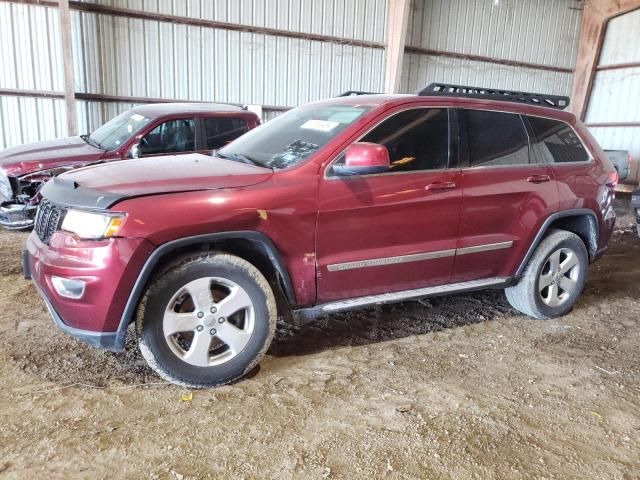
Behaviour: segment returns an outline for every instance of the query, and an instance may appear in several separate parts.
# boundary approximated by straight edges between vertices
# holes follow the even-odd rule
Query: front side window
[[[529,155],[528,138],[520,116],[515,114],[477,110],[461,110],[460,115],[462,128],[466,131],[469,166],[473,167],[482,166],[498,166],[521,165],[530,164]]]
[[[127,111],[114,118],[96,130],[87,137],[82,136],[89,143],[101,149],[108,151],[116,150],[132,136],[149,123],[150,119],[134,112]]]
[[[141,139],[139,147],[141,155],[147,155],[188,152],[195,150],[195,119],[176,119],[164,122],[159,125]]]
[[[532,141],[534,152],[542,161],[549,163],[585,162],[591,159],[574,130],[568,125],[562,122],[555,120],[529,116],[527,119],[531,127],[534,137]]]
[[[282,169],[294,166],[308,158],[334,138],[341,132],[372,108],[365,105],[325,104],[327,103],[306,105],[289,111],[250,131],[220,150],[218,155],[224,158],[234,159],[276,169]]]
[[[395,114],[384,121],[358,141],[380,144],[385,146],[389,153],[391,167],[390,172],[412,171],[440,169],[448,167],[449,152],[448,127],[448,109],[417,108]],[[335,163],[339,164],[344,162],[344,157]]]
[[[209,117],[204,119],[205,137],[206,149],[214,150],[221,148],[233,140],[249,130],[245,121],[241,118],[225,117]]]

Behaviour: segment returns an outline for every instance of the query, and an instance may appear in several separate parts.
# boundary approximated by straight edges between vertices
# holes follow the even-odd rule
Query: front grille
[[[48,244],[54,232],[57,230],[65,210],[61,207],[45,199],[40,204],[37,211],[34,225],[34,229],[38,237],[43,243]]]

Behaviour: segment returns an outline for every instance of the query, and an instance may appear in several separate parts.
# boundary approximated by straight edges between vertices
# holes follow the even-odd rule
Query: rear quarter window
[[[532,147],[536,156],[542,161],[549,163],[567,163],[586,162],[590,160],[590,156],[584,147],[581,141],[572,127],[561,121],[538,117],[526,116],[527,120],[530,126],[533,135],[532,142]]]

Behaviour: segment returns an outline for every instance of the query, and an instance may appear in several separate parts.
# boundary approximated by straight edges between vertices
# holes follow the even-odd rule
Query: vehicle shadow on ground
[[[515,313],[507,302],[503,292],[499,290],[490,290],[472,294],[438,297],[415,301],[384,305],[353,311],[322,316],[311,320],[296,320],[291,324],[279,322],[276,337],[268,353],[277,357],[300,356],[338,347],[366,345],[455,328],[495,319],[507,313]]]

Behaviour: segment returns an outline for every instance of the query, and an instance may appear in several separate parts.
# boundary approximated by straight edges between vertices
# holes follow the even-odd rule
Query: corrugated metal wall
[[[75,56],[77,86],[81,92],[138,96],[289,106],[322,98],[350,89],[381,89],[380,73],[383,68],[383,50],[348,45],[210,28],[75,12],[73,24],[77,26]]]
[[[382,87],[384,49],[263,34],[83,12],[73,12],[75,37],[74,48],[77,88],[80,92],[123,96],[168,98],[288,107],[331,96],[350,89],[379,91]],[[386,0],[316,1],[270,0],[190,0],[100,0],[91,3],[169,15],[377,42],[384,42]],[[109,109],[93,107],[82,111],[83,122],[90,128],[105,121],[112,113],[113,106]],[[116,105],[118,110],[125,110],[125,105]]]
[[[406,43],[408,47],[533,64],[564,69],[574,69],[581,18],[580,4],[574,0],[413,0]],[[405,92],[414,92],[432,82],[448,82],[469,85],[568,95],[571,89],[572,73],[551,71],[521,66],[513,66],[419,53],[413,53],[409,50],[405,56],[402,85]]]
[[[124,102],[112,102],[76,101],[77,111],[78,133],[89,133],[93,131],[110,119],[125,111],[130,109],[140,104]]]
[[[88,3],[187,17],[252,26],[370,41],[383,43],[385,34],[386,0],[159,0],[82,0]]]
[[[586,120],[587,124],[607,124],[613,123],[634,124],[638,126],[613,126],[591,127],[592,132],[603,148],[628,150],[635,158],[640,159],[640,10],[636,10],[612,19],[608,24],[590,99]],[[635,66],[624,66],[635,63]],[[609,68],[619,66],[624,68]]]
[[[383,84],[386,0],[99,0],[84,2],[128,10],[120,15],[71,10],[76,93],[233,103],[288,107],[335,95],[346,90],[382,91]],[[63,92],[63,78],[57,8],[11,3],[0,2],[0,54],[4,64],[0,72],[0,88]],[[66,132],[63,100],[24,98],[3,95],[0,99],[0,149],[33,140],[63,136]],[[168,17],[166,21],[132,18],[136,11],[289,31],[370,42],[378,45],[350,45],[335,39],[290,38],[277,32],[261,33],[174,23]],[[78,100],[78,130],[86,133],[118,113],[131,107],[131,101],[102,102]],[[42,124],[34,129],[28,122],[37,117]],[[265,120],[275,116],[274,110],[265,109]]]
[[[0,3],[0,89],[18,89],[48,91],[61,91],[63,87],[63,77],[61,65],[61,51],[59,43],[59,22],[57,9],[8,3]],[[63,135],[66,130],[66,115],[62,100],[11,96],[0,96],[0,148],[46,138],[55,138]]]
[[[287,107],[331,96],[346,90],[383,91],[386,0],[86,0],[87,7],[72,10],[75,88],[82,98],[77,102],[79,132],[88,132],[144,97],[225,102]],[[581,14],[576,0],[412,0],[403,75],[403,91],[412,92],[433,81],[438,81],[565,94],[569,94]],[[0,72],[0,88],[53,91],[59,98],[0,97],[0,147],[66,134],[64,109],[60,94],[63,88],[57,8],[13,3],[0,0],[0,53],[4,64]],[[473,61],[417,52],[415,48],[475,56]],[[477,56],[533,64],[528,67],[488,63]],[[81,95],[106,95],[120,97],[120,101],[88,101]],[[233,25],[281,30],[273,31],[238,31]],[[533,67],[537,64],[570,71],[548,71]],[[293,38],[285,32],[326,37]],[[232,26],[208,25],[206,21],[227,22]],[[274,110],[265,109],[265,119],[275,116]],[[89,11],[92,4],[103,9],[99,12]],[[30,123],[37,117],[37,127]],[[146,14],[148,18],[131,18]]]

